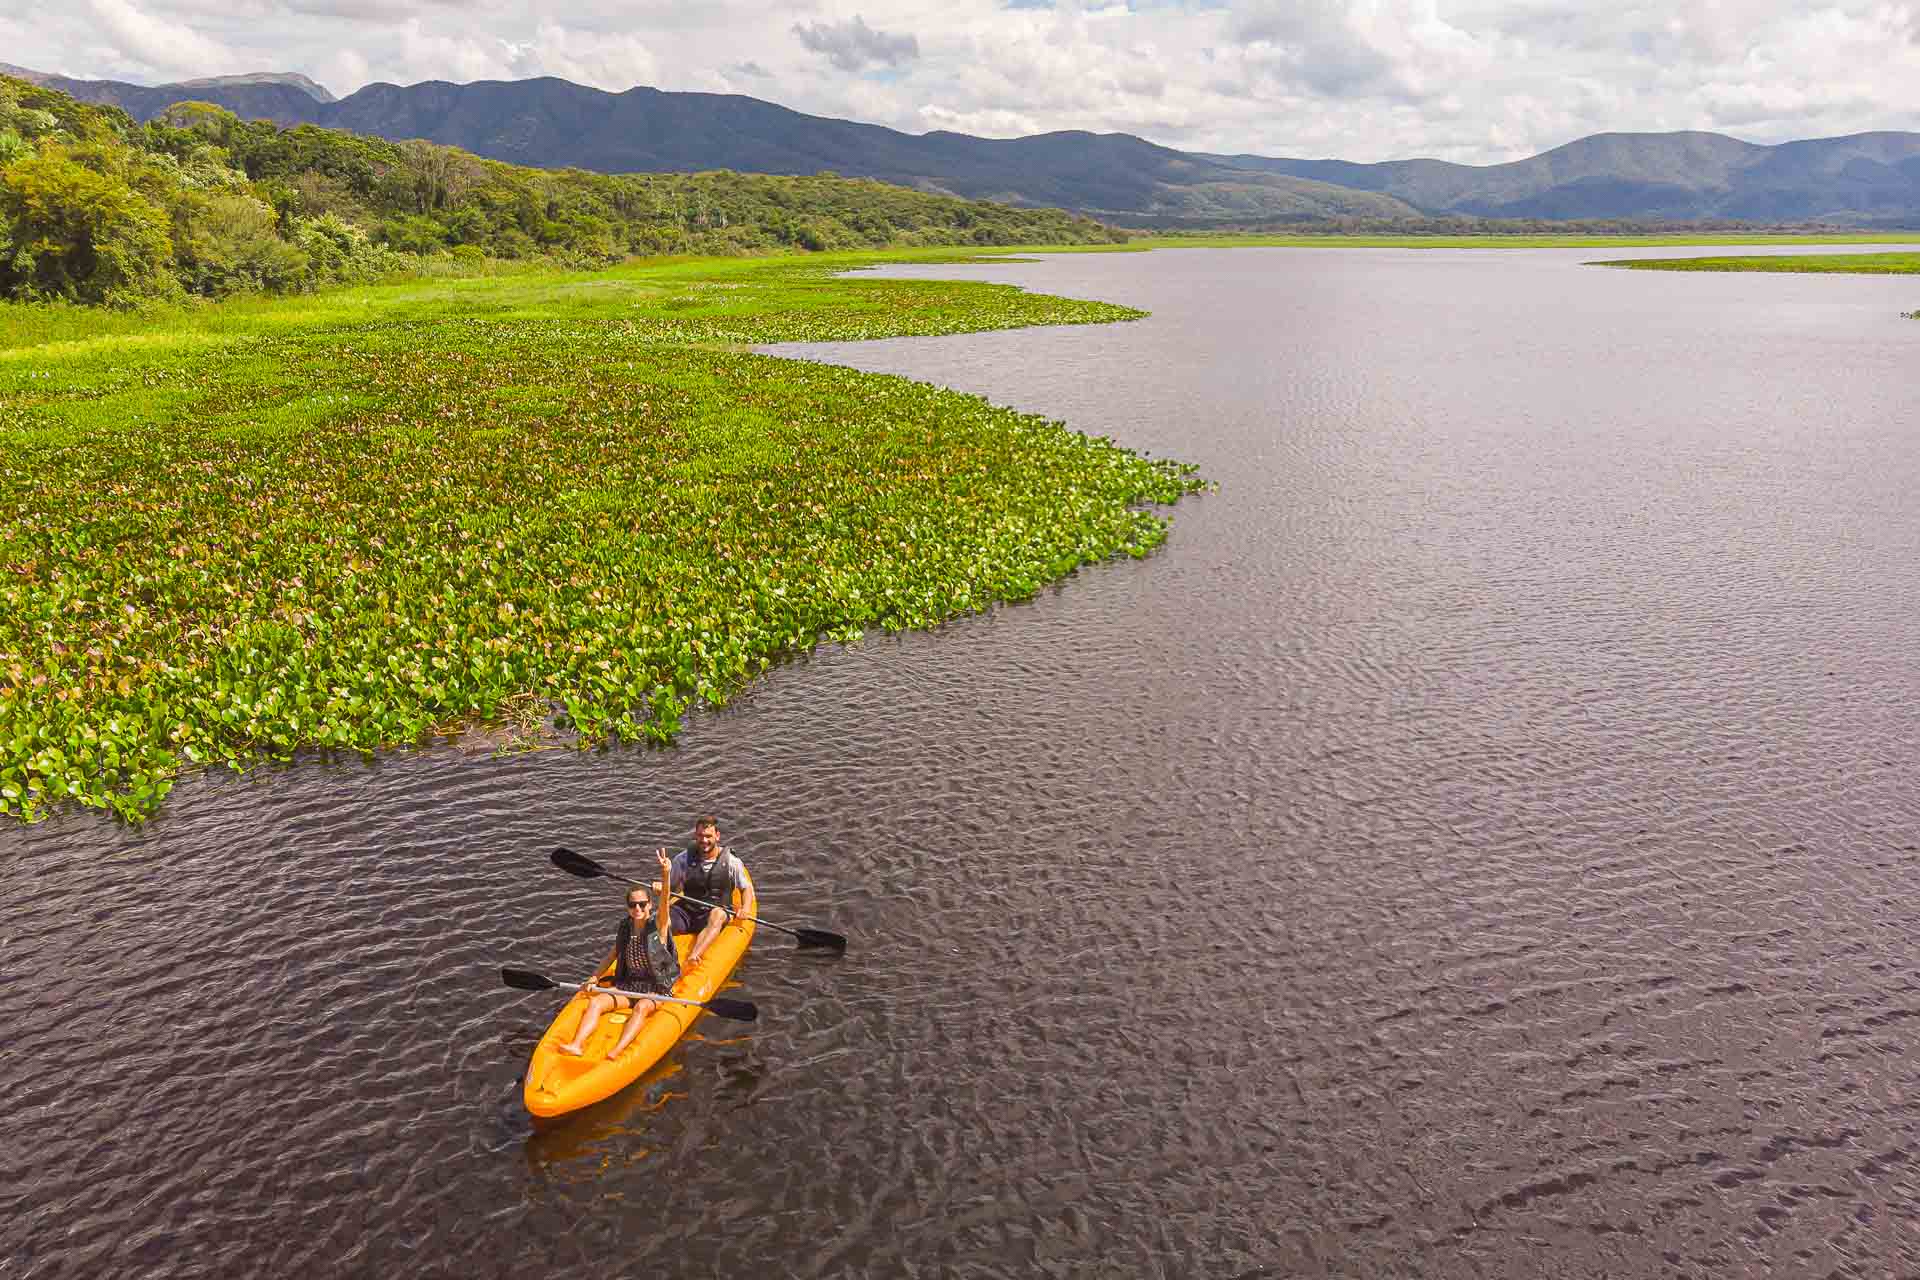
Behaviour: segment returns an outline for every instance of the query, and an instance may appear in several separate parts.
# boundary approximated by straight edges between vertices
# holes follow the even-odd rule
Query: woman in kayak
[[[669,906],[671,864],[663,849],[657,855],[661,878],[651,886],[654,896],[650,897],[647,886],[632,885],[626,894],[627,915],[618,928],[612,952],[584,987],[593,990],[598,974],[613,966],[612,987],[668,995],[680,976],[679,957],[672,941]],[[556,1047],[561,1053],[579,1057],[586,1041],[605,1011],[633,1007],[617,1045],[606,1055],[610,1060],[618,1057],[635,1038],[647,1016],[657,1007],[656,1002],[644,999],[635,1002],[613,992],[595,990],[573,1039]]]

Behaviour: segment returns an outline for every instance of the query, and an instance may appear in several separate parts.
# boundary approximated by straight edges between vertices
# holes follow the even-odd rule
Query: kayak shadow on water
[[[679,1136],[680,1124],[674,1110],[687,1110],[692,1090],[719,1100],[750,1098],[760,1087],[762,1072],[750,1059],[724,1061],[712,1075],[715,1064],[706,1060],[704,1070],[690,1068],[682,1056],[690,1049],[709,1058],[716,1050],[733,1058],[730,1048],[748,1043],[749,1037],[711,1036],[689,1031],[667,1056],[619,1093],[582,1109],[555,1117],[528,1116],[533,1131],[526,1139],[524,1151],[530,1172],[537,1175],[558,1173],[565,1167],[590,1159],[595,1173],[612,1161],[630,1165],[670,1149]],[[513,1089],[514,1105],[518,1107],[519,1085]]]
[[[641,1160],[670,1146],[670,1137],[654,1132],[654,1119],[676,1095],[684,1098],[686,1081],[676,1091],[672,1082],[685,1071],[678,1048],[619,1093],[579,1110],[555,1117],[527,1116],[533,1127],[524,1148],[529,1171],[537,1175],[558,1172],[560,1167],[592,1158],[596,1170],[609,1154],[608,1145],[617,1142],[622,1163]],[[514,1104],[519,1105],[517,1085]]]

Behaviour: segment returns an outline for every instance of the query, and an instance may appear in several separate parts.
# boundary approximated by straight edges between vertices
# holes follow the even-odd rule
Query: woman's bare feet
[[[583,1047],[572,1043],[564,1043],[556,1046],[557,1051],[562,1054],[577,1057],[581,1056],[583,1052]]]

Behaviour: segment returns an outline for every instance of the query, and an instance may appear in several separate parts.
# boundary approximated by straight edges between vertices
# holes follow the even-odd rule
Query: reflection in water
[[[1919,468],[1910,287],[1898,279],[1673,275],[1582,269],[1580,253],[1250,251],[1065,258],[990,269],[994,277],[1153,309],[1141,324],[843,346],[812,353],[959,385],[1203,467],[1221,488],[1177,507],[1172,539],[1149,559],[1088,569],[1031,601],[924,634],[825,649],[784,667],[672,749],[471,759],[429,753],[189,781],[151,827],[128,833],[84,814],[0,834],[11,1104],[0,1112],[0,1254],[16,1276],[603,1272],[671,1222],[676,1273],[815,1276],[1892,1275],[1918,1270],[1920,989],[1908,954],[1920,917]],[[617,863],[679,838],[703,810],[718,812],[775,919],[847,933],[839,961],[763,934],[734,977],[762,1014],[750,1029],[704,1022],[643,1085],[538,1132],[518,1105],[517,1078],[555,1005],[498,989],[500,964],[571,974],[604,953],[620,894],[547,865],[556,843]]]
[[[568,1115],[549,1118],[529,1118],[533,1128],[524,1145],[530,1172],[556,1177],[595,1178],[613,1164],[634,1165],[661,1153],[648,1145],[650,1129],[658,1113],[674,1095],[674,1077],[683,1071],[675,1050],[622,1093]],[[570,1171],[566,1166],[586,1164],[588,1169]]]

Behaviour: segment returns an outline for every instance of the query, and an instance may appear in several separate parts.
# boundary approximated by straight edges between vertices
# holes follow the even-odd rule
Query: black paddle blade
[[[542,991],[554,989],[557,984],[539,973],[507,967],[503,967],[500,972],[503,983],[510,988],[531,991]]]
[[[847,946],[847,939],[842,935],[828,931],[801,928],[796,930],[797,944],[800,949],[821,948],[830,949],[838,953],[844,953]]]
[[[551,861],[558,868],[570,874],[583,878],[592,878],[603,877],[609,874],[602,866],[593,860],[580,855],[565,847],[559,847],[551,855]]]
[[[719,1017],[746,1022],[757,1021],[757,1007],[750,1001],[725,998],[715,998],[704,1003],[705,1010]]]

